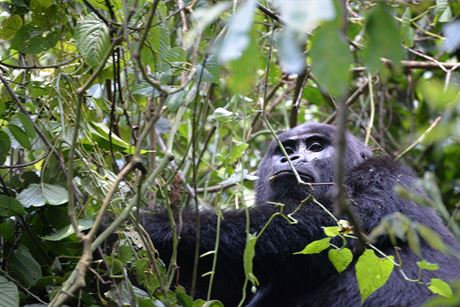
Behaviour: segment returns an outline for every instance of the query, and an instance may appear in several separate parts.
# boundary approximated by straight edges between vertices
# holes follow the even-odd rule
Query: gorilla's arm
[[[291,285],[298,279],[298,285],[313,284],[333,273],[333,269],[329,262],[325,262],[322,255],[293,255],[293,253],[300,251],[310,242],[325,237],[321,226],[333,225],[334,221],[324,212],[314,204],[307,204],[292,217],[299,221],[295,224],[290,224],[282,217],[278,216],[274,218],[257,241],[254,262],[254,272],[263,287],[274,282],[278,284],[275,289],[287,296],[293,289]],[[215,280],[215,285],[227,285],[224,289],[220,288],[213,292],[213,296],[233,305],[241,296],[244,279],[243,264],[243,255],[246,239],[246,213],[243,209],[233,211],[224,211],[221,223],[218,257]],[[183,227],[181,232],[178,253],[178,259],[180,283],[186,287],[190,286],[193,265],[195,242],[195,212],[185,211],[183,218]],[[143,224],[164,261],[169,262],[172,246],[172,235],[169,221],[164,213],[143,215]],[[200,211],[201,232],[200,237],[200,254],[214,249],[215,245],[217,222],[217,215],[209,210]],[[269,220],[272,215],[280,210],[273,205],[267,204],[260,204],[250,209],[250,233],[259,233]],[[199,270],[199,276],[211,270],[212,256],[207,256],[200,259]],[[207,278],[199,278],[197,286],[198,296],[202,296],[206,294],[208,282]]]

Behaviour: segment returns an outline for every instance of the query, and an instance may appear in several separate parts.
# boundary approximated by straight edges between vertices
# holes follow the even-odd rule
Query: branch
[[[56,69],[71,63],[77,59],[78,58],[72,58],[63,62],[54,64],[47,65],[43,65],[37,66],[39,65],[24,66],[8,64],[1,61],[0,60],[0,65],[13,69],[22,69],[26,70],[45,69],[55,68]]]
[[[437,63],[428,61],[414,61],[404,60],[399,63],[403,68],[408,69],[443,69],[441,68],[450,69],[456,69],[460,68],[460,63],[456,63],[438,62]],[[358,67],[351,68],[353,72],[362,72],[367,70],[367,67],[362,66]],[[388,59],[382,58],[382,63],[390,67],[394,65],[394,63]]]
[[[404,155],[412,149],[418,144],[423,141],[428,134],[438,125],[442,118],[441,116],[438,116],[430,126],[424,131],[420,137],[416,139],[413,143],[395,157],[395,160],[398,160]]]

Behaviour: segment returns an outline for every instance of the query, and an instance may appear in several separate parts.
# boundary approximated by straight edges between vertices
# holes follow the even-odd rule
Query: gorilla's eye
[[[314,141],[316,142],[312,142],[308,147],[309,152],[310,151],[317,152],[322,151],[324,148],[323,144],[319,143],[321,142]]]

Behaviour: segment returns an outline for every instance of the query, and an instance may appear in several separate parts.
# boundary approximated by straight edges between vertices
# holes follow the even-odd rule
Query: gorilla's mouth
[[[276,172],[273,176],[271,176],[269,180],[271,182],[276,179],[285,179],[294,177],[295,179],[295,175],[293,171],[291,170],[284,170]],[[314,183],[314,178],[308,174],[303,172],[297,171],[297,172],[302,180],[303,181],[307,183]]]

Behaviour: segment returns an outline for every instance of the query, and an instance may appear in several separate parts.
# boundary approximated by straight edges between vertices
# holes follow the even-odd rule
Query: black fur
[[[361,300],[352,263],[345,272],[338,274],[329,261],[325,252],[315,255],[294,255],[293,253],[302,250],[308,243],[325,237],[321,226],[335,225],[333,219],[314,203],[306,203],[293,217],[299,221],[294,225],[281,218],[275,218],[257,242],[254,263],[254,272],[260,283],[256,294],[249,297],[246,302],[248,306],[359,306]],[[361,224],[365,233],[369,233],[387,215],[399,212],[416,222],[424,223],[440,234],[444,241],[456,250],[460,250],[460,246],[437,215],[432,209],[419,207],[413,202],[399,198],[393,191],[396,184],[411,188],[415,178],[412,171],[388,158],[371,157],[371,152],[364,144],[348,133],[345,163],[347,193],[352,201],[351,205]],[[250,209],[250,225],[251,233],[259,232],[271,216],[279,210],[271,202],[283,203],[287,214],[298,207],[299,203],[310,193],[333,212],[333,185],[300,186],[289,171],[286,159],[273,141],[259,167],[256,205]],[[334,140],[336,127],[320,124],[304,124],[280,134],[280,139],[289,152],[293,164],[304,180],[314,183],[332,183],[335,155]],[[242,260],[246,237],[245,229],[246,219],[245,211],[225,211],[220,233],[220,244],[212,298],[219,299],[227,306],[235,306],[241,298],[244,276]],[[418,306],[432,295],[426,286],[404,280],[396,268],[387,283],[366,300],[364,306]],[[195,234],[194,212],[185,212],[179,248],[180,283],[189,288],[192,274]],[[143,222],[162,258],[168,262],[171,252],[171,232],[166,216],[162,214],[143,215]],[[436,277],[449,280],[460,277],[460,261],[434,250],[422,242],[423,258],[440,266],[438,271],[424,271],[424,280]],[[214,249],[216,230],[216,215],[210,211],[201,211],[200,215],[201,221],[201,254]],[[415,262],[419,260],[402,241],[400,244],[405,273],[414,278],[419,274]],[[208,278],[200,278],[197,285],[197,296],[205,297],[208,286]],[[210,270],[212,257],[200,258],[199,275]],[[386,240],[377,243],[382,251],[388,254],[394,254],[392,245]],[[310,147],[317,139],[324,147]]]

